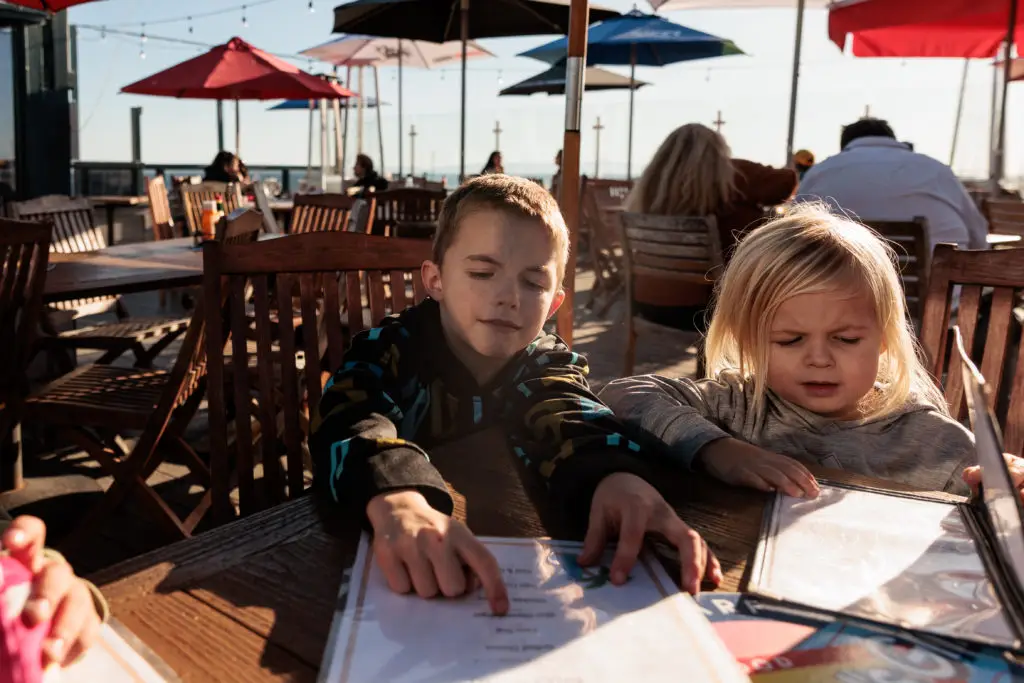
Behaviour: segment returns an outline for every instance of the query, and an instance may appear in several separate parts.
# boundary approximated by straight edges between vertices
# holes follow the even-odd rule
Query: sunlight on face
[[[824,416],[839,419],[855,419],[862,401],[872,390],[878,374],[879,359],[882,349],[882,333],[872,301],[863,292],[841,289],[827,292],[795,296],[787,300],[779,307],[771,326],[767,386],[783,398],[806,409]]]
[[[535,221],[510,216],[498,211],[482,209],[465,215],[440,269],[430,261],[424,265],[424,281],[431,296],[440,302],[443,330],[452,349],[480,382],[485,382],[528,345],[541,331],[544,323],[554,312],[564,297],[558,277],[558,258],[553,240],[546,228]]]

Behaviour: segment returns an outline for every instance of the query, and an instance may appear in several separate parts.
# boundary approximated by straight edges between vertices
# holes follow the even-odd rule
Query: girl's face
[[[768,387],[784,399],[822,416],[843,420],[859,418],[862,399],[872,391],[878,374],[879,359],[883,345],[882,332],[872,300],[862,292],[849,289],[840,289],[832,291],[795,296],[786,300],[779,308],[771,324],[767,382]]]

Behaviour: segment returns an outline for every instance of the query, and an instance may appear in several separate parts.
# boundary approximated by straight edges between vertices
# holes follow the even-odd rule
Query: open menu
[[[642,557],[624,586],[611,585],[607,566],[612,556],[598,568],[581,568],[576,561],[581,544],[547,540],[481,538],[500,565],[510,597],[511,612],[499,618],[492,615],[482,591],[457,599],[424,600],[416,596],[393,594],[375,561],[364,533],[350,580],[340,590],[346,606],[336,614],[318,680],[331,683],[443,683],[456,681],[594,683],[632,680],[736,683],[747,680],[690,597],[680,592],[653,557]]]
[[[982,480],[981,494],[967,503],[952,504],[931,497],[823,483],[819,497],[811,501],[777,494],[766,513],[762,536],[752,572],[750,590],[758,595],[824,612],[888,625],[929,637],[986,645],[1024,653],[1024,509],[1002,454],[1001,436],[991,411],[986,382],[964,353],[958,329],[956,333]]]
[[[175,683],[180,680],[166,665],[119,622],[112,620],[101,629],[99,639],[80,659],[65,669],[50,668],[44,676],[43,683],[95,683],[101,681],[105,683]]]

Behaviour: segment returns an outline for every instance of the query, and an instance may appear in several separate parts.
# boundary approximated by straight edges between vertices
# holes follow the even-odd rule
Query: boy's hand
[[[367,512],[374,530],[374,555],[392,590],[403,595],[413,589],[420,597],[431,598],[440,593],[448,597],[462,596],[471,588],[471,577],[467,577],[466,565],[479,580],[494,614],[503,615],[509,610],[509,598],[496,560],[464,524],[432,508],[420,492],[398,491],[375,496],[368,505]]]
[[[698,594],[702,578],[707,578],[717,586],[722,577],[720,565],[697,532],[685,524],[657,491],[640,477],[626,473],[615,473],[604,478],[598,486],[593,497],[588,528],[582,551],[578,559],[581,565],[591,565],[599,560],[610,537],[617,531],[618,545],[610,570],[612,584],[620,585],[625,582],[640,553],[645,534],[652,533],[663,537],[678,549],[682,573],[681,587],[691,594]]]
[[[716,478],[733,485],[746,486],[764,491],[780,490],[788,496],[815,498],[819,493],[819,487],[813,475],[800,463],[792,458],[768,451],[737,439],[722,438],[705,445],[697,454],[707,472]]]
[[[2,543],[13,558],[23,563],[33,574],[33,586],[21,616],[30,628],[47,619],[52,619],[49,634],[43,642],[44,664],[55,663],[64,666],[73,662],[98,639],[101,623],[91,592],[84,582],[76,576],[68,563],[61,557],[47,558],[43,553],[46,531],[44,523],[36,517],[22,516],[14,520],[3,534]]]
[[[1008,453],[1004,453],[1004,459],[1006,460],[1011,477],[1013,486],[1017,488],[1023,503],[1024,501],[1024,458],[1019,457]],[[968,485],[974,494],[977,494],[982,480],[981,470],[981,466],[973,466],[965,469],[962,474],[962,478]]]

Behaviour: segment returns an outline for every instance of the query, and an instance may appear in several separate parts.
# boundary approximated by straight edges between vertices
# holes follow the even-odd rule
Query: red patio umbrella
[[[320,77],[309,74],[290,64],[259,49],[237,37],[210,51],[124,87],[120,92],[168,97],[236,101],[236,152],[240,141],[237,134],[239,100],[299,99],[341,99],[356,96],[352,92]]]
[[[50,11],[60,11],[76,5],[83,4],[94,0],[3,0],[8,3],[18,5],[37,10]]]

